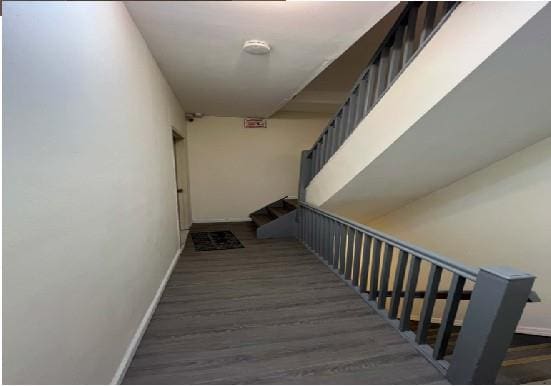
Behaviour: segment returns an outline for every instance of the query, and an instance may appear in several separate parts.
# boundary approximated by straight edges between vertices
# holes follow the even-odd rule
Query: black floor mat
[[[196,251],[203,251],[220,250],[242,248],[244,247],[231,231],[214,231],[212,232],[192,232],[191,237]]]

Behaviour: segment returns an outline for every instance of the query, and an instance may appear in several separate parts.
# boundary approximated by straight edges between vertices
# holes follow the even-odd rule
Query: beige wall
[[[427,196],[369,223],[373,227],[402,239],[476,267],[485,266],[509,266],[537,275],[535,289],[542,299],[541,303],[528,304],[520,324],[521,331],[551,335],[551,163],[551,141],[550,137]]]
[[[250,129],[243,128],[243,118],[223,117],[205,117],[188,124],[188,137],[192,214],[194,222],[225,221],[245,221],[251,212],[286,195],[297,197],[300,157],[301,151],[309,149],[327,122],[329,116],[325,114],[313,114],[285,113],[268,120],[268,128]]]
[[[178,249],[178,238],[174,162],[172,151],[171,125],[184,134],[185,124],[181,110],[122,2],[91,2],[36,3],[4,2],[3,7],[3,95],[4,99],[3,146],[4,193],[3,198],[3,382],[8,383],[49,383],[104,384],[116,379],[116,371]]]

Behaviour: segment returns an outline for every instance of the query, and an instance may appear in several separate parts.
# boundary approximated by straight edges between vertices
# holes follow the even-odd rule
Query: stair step
[[[297,209],[298,207],[298,199],[284,199],[284,204],[288,206],[293,208],[291,209]]]
[[[268,211],[273,215],[278,218],[284,215],[285,215],[293,210],[294,210],[294,208],[282,207],[267,207]]]
[[[272,221],[272,219],[270,216],[263,214],[252,214],[251,217],[252,221],[259,227],[268,223]]]

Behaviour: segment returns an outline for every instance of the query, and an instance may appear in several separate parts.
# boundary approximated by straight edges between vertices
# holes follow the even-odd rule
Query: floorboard
[[[191,231],[231,230],[246,248],[240,249],[196,252],[189,238],[124,379],[124,384],[415,384],[446,383],[442,375],[393,329],[372,311],[361,299],[297,241],[293,239],[256,240],[252,223],[226,223],[222,224],[194,224]]]

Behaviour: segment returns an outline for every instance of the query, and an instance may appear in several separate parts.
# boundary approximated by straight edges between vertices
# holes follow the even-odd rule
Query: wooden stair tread
[[[268,211],[276,217],[278,218],[290,212],[295,209],[291,209],[283,207],[267,207]]]
[[[294,207],[295,209],[298,208],[298,199],[284,199],[284,202],[289,205]]]
[[[259,227],[268,223],[272,221],[272,219],[270,216],[263,214],[251,214],[251,218],[254,223]]]

